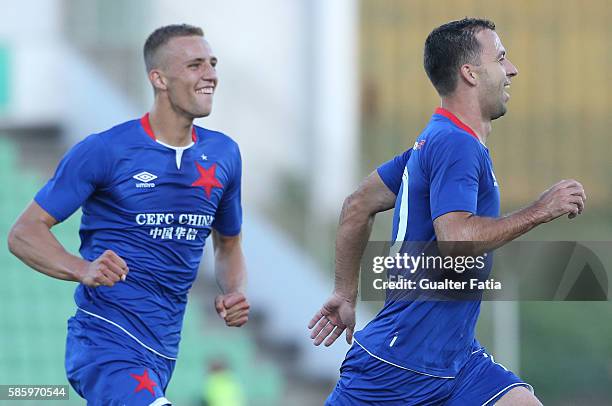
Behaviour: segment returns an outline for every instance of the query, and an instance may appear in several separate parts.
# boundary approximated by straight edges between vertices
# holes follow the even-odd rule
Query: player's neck
[[[477,135],[482,144],[486,144],[486,141],[491,131],[491,121],[483,119],[478,103],[476,102],[471,103],[464,100],[459,100],[459,98],[443,98],[442,100],[441,107],[451,112],[461,121],[470,127]]]
[[[183,147],[192,144],[192,129],[193,123],[192,119],[181,115],[171,109],[160,108],[155,104],[149,113],[150,124],[156,139],[165,144],[176,147]]]

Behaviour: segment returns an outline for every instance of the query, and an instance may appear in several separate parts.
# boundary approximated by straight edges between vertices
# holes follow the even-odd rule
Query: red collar
[[[148,136],[155,141],[157,141],[151,126],[149,117],[149,113],[147,112],[141,119],[140,121],[143,128]],[[193,142],[197,142],[197,137],[196,133],[195,126],[192,125],[192,138]]]
[[[478,136],[468,125],[464,123],[451,112],[449,110],[439,107],[435,110],[434,114],[442,115],[450,120],[458,127],[462,129],[470,134],[474,137],[480,142],[480,140]]]

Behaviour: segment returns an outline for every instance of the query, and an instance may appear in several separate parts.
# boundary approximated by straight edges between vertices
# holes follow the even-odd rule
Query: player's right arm
[[[383,181],[377,171],[373,171],[360,185],[357,190],[346,198],[343,204],[338,227],[336,240],[335,281],[334,293],[348,301],[354,303],[357,297],[358,277],[360,262],[370,236],[372,227],[376,214],[393,208],[396,200],[396,196]]]
[[[319,345],[324,342],[325,346],[330,346],[346,329],[346,341],[351,344],[355,323],[355,310],[358,287],[358,279],[361,259],[370,236],[373,222],[376,214],[394,207],[397,193],[390,189],[380,176],[378,171],[373,171],[360,185],[357,190],[345,199],[341,212],[336,241],[335,284],[333,294],[313,317],[308,324],[308,329],[313,329],[310,337],[314,340],[314,345]],[[397,171],[400,181],[403,168],[400,164],[400,171]]]
[[[91,262],[69,254],[52,234],[51,229],[54,225],[68,218],[88,199],[95,190],[108,184],[112,168],[110,154],[99,133],[87,137],[70,149],[60,162],[54,175],[37,194],[34,199],[17,221],[10,232],[8,242],[10,251],[28,265],[40,272],[55,278],[79,282],[94,287],[102,285],[111,286],[125,277],[128,271],[125,261],[109,249]]]
[[[9,250],[26,264],[39,272],[58,279],[80,282],[88,286],[96,287],[101,285],[112,286],[120,280],[124,280],[128,272],[127,263],[111,250],[106,251],[94,261],[90,262],[68,253],[51,232],[51,228],[57,223],[56,219],[49,214],[36,202],[32,202],[18,219],[10,231],[8,239]]]

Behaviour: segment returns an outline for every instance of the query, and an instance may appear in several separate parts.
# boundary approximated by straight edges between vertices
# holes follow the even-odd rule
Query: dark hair
[[[157,29],[149,35],[144,45],[144,50],[143,50],[146,69],[148,72],[155,67],[156,63],[155,58],[158,49],[167,43],[171,39],[176,37],[193,36],[199,36],[203,37],[204,33],[202,29],[198,27],[186,24],[174,24],[161,27]]]
[[[452,21],[434,29],[428,36],[425,42],[424,55],[424,68],[430,80],[441,97],[451,94],[457,86],[458,70],[463,64],[469,63],[477,65],[480,63],[481,46],[475,36],[479,32],[485,29],[495,30],[495,24],[490,20],[465,17],[463,20]]]

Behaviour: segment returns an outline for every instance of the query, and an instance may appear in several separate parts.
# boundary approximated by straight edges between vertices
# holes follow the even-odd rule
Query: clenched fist
[[[583,212],[585,205],[586,195],[583,186],[576,180],[571,179],[560,181],[544,192],[534,204],[537,213],[542,222],[548,222],[567,213],[570,219],[575,217]]]
[[[107,286],[111,287],[121,280],[121,281],[125,281],[129,270],[125,261],[114,252],[111,250],[107,250],[92,262],[88,263],[79,275],[79,282],[89,287]]]
[[[241,327],[248,321],[248,317],[250,306],[245,296],[239,292],[234,292],[223,295],[218,295],[215,299],[215,307],[218,314],[225,322],[227,327]]]

